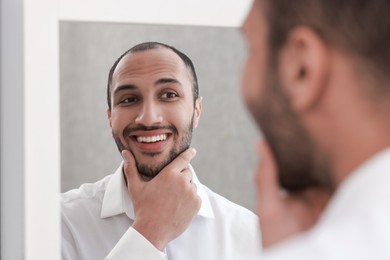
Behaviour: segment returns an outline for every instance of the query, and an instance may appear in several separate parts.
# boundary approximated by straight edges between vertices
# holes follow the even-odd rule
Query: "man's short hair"
[[[115,62],[111,68],[109,72],[107,87],[107,101],[109,110],[111,110],[111,90],[112,78],[115,70],[118,64],[124,56],[130,53],[140,52],[159,48],[163,48],[170,49],[180,57],[189,71],[192,78],[191,80],[193,85],[193,93],[194,105],[199,95],[198,82],[196,72],[193,64],[190,58],[186,55],[180,51],[173,47],[166,44],[161,43],[157,42],[145,42],[134,46],[122,54]]]
[[[294,27],[301,26],[307,26],[317,33],[327,44],[348,54],[362,65],[364,69],[376,79],[388,81],[390,76],[389,70],[390,66],[390,0],[261,0],[265,5],[265,13],[268,21],[269,33],[269,44],[272,55],[276,55],[286,42],[289,33]],[[379,92],[385,91],[390,92],[388,84],[375,84],[383,87],[388,86],[387,90],[383,89]],[[274,60],[275,56],[270,58]]]

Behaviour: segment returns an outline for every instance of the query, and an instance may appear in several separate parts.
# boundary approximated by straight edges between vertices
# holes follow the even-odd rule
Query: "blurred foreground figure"
[[[258,207],[266,259],[291,259],[295,260],[332,259],[390,259],[390,34],[390,0],[255,0],[243,27],[248,45],[248,58],[243,78],[242,92],[249,109],[265,136],[265,141],[259,145],[262,160],[257,173]]]

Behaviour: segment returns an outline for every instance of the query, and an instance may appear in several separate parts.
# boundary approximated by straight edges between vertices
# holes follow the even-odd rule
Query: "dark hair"
[[[347,53],[361,62],[358,64],[365,65],[364,69],[370,72],[375,78],[388,80],[390,75],[389,71],[390,65],[390,0],[273,0],[263,0],[269,28],[269,44],[272,55],[276,55],[286,42],[288,35],[293,28],[299,26],[307,26],[317,33],[326,43]]]
[[[194,66],[190,58],[186,55],[180,51],[173,47],[166,44],[161,43],[157,42],[145,42],[134,46],[122,54],[115,62],[111,68],[109,72],[107,88],[107,99],[108,107],[111,111],[111,86],[113,74],[117,66],[121,59],[129,53],[139,52],[159,48],[165,48],[171,50],[179,56],[189,70],[191,77],[192,75],[193,91],[194,105],[199,95],[198,82],[197,77]]]

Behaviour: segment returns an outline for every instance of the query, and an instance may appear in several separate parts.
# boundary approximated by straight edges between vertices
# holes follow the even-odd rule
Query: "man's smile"
[[[130,135],[130,139],[138,150],[142,152],[153,152],[151,153],[161,152],[167,148],[168,142],[171,138],[173,133],[168,129],[164,128],[164,129],[149,130],[145,131],[146,130],[140,130],[132,131]]]
[[[137,136],[136,138],[137,142],[144,143],[151,143],[163,141],[167,139],[167,134],[159,134],[161,135],[147,136]]]

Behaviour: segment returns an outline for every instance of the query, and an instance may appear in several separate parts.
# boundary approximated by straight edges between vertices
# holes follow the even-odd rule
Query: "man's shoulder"
[[[211,190],[211,189],[204,185],[202,185],[209,199],[211,205],[214,211],[214,213],[220,213],[222,216],[226,217],[230,216],[235,217],[239,217],[248,218],[252,219],[257,220],[257,217],[253,212],[246,208],[238,204],[219,194]]]
[[[237,251],[235,252],[245,252],[249,254],[251,252],[257,256],[261,249],[261,240],[259,230],[260,230],[258,217],[253,212],[246,208],[233,202],[226,198],[212,191],[207,187],[203,185],[205,191],[208,196],[214,215],[215,223],[219,226],[223,226],[223,232],[227,232],[231,236],[235,238],[241,238],[234,241],[234,245]]]
[[[70,190],[66,192],[60,194],[60,198],[62,210],[66,209],[68,207],[72,207],[83,206],[83,204],[88,204],[94,201],[98,202],[103,200],[103,197],[108,183],[112,176],[113,175],[109,175],[94,183],[86,183],[82,184],[79,188]]]

